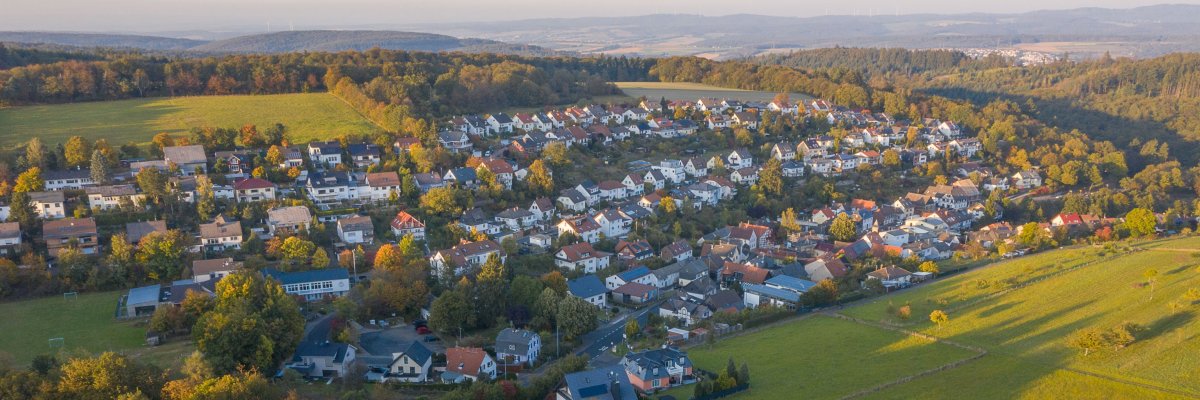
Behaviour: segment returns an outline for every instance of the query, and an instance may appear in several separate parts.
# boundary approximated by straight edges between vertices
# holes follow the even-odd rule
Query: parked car
[[[426,335],[424,339],[425,342],[435,342],[440,341],[440,338],[434,335]]]
[[[416,332],[419,334],[424,335],[428,335],[432,333],[432,331],[426,326],[419,326],[417,327],[416,328]]]

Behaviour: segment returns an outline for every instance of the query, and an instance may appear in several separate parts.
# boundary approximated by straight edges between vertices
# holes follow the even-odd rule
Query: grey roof
[[[198,163],[207,163],[204,147],[201,145],[189,145],[187,146],[176,146],[166,147],[162,149],[165,162],[166,161],[172,162],[178,165]]]
[[[433,356],[433,352],[417,341],[414,341],[402,351],[402,354],[406,355],[418,364],[424,364]]]
[[[533,340],[539,335],[535,332],[510,328],[506,328],[498,333],[495,348],[498,353],[511,354],[527,354]]]
[[[566,374],[563,379],[566,385],[564,389],[569,395],[571,400],[637,400],[638,396],[622,366],[617,365]]]
[[[264,274],[279,281],[282,285],[301,283],[328,281],[334,280],[349,279],[349,272],[344,268],[331,268],[294,272],[284,272],[268,268],[263,270]]]
[[[157,220],[155,221],[133,222],[126,223],[126,239],[132,243],[136,243],[146,236],[153,232],[161,232],[165,233],[167,229],[165,221],[161,220]]]
[[[368,231],[373,232],[374,226],[369,216],[356,216],[344,218],[336,220],[340,230],[348,232],[351,231]]]
[[[15,238],[21,236],[21,232],[20,228],[19,223],[15,222],[5,222],[0,224],[0,238]]]
[[[44,171],[42,175],[44,181],[70,179],[90,179],[90,170],[86,169],[70,169],[68,170],[60,170]]]
[[[65,201],[64,193],[60,191],[52,191],[48,192],[29,192],[30,201],[34,203],[61,203]]]
[[[801,294],[790,290],[780,289],[763,285],[760,285],[747,282],[743,282],[742,287],[744,291],[754,293],[789,302],[794,303],[798,302]]]
[[[686,352],[672,347],[668,347],[627,353],[621,361],[621,363],[627,373],[640,377],[643,382],[651,379],[664,378],[669,376],[667,368],[670,364],[685,367],[691,366],[691,361]]]
[[[148,304],[152,303],[157,304],[160,300],[161,285],[157,284],[130,289],[127,298],[127,304]]]

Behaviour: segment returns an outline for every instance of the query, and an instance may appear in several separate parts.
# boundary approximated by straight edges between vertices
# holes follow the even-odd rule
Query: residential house
[[[366,174],[364,181],[366,185],[364,188],[367,192],[362,196],[372,201],[380,202],[389,201],[395,195],[397,199],[401,191],[402,182],[398,173],[394,171],[388,171],[386,172],[378,172]]]
[[[267,226],[268,231],[271,236],[295,234],[309,229],[312,220],[312,216],[308,208],[304,206],[291,206],[287,207],[278,207],[268,210]]]
[[[424,240],[425,236],[425,225],[424,223],[405,211],[399,211],[391,223],[391,228],[396,237],[401,238],[408,235],[412,235],[414,240]]]
[[[365,168],[378,163],[381,159],[381,150],[377,145],[368,143],[356,143],[347,145],[347,151],[355,168]]]
[[[769,276],[770,270],[758,267],[753,265],[726,261],[720,272],[720,276],[723,283],[727,284],[737,282],[744,284],[748,283],[755,284],[763,284]]]
[[[565,268],[571,271],[577,271],[582,270],[584,273],[591,274],[608,267],[611,254],[606,252],[595,250],[589,242],[581,242],[563,247],[555,254],[555,265],[561,268]]]
[[[583,241],[589,243],[597,243],[600,239],[602,229],[600,225],[591,218],[583,217],[578,217],[574,218],[565,218],[558,223],[557,226],[560,237],[568,234],[572,234],[578,237]]]
[[[574,296],[582,299],[602,309],[607,308],[606,296],[608,292],[604,285],[596,275],[592,274],[588,274],[567,282],[569,291]]]
[[[51,258],[57,257],[58,252],[65,248],[72,247],[79,249],[84,254],[98,254],[98,233],[95,219],[90,218],[67,218],[44,222],[42,228],[44,241],[47,247],[47,252]]]
[[[706,306],[696,301],[692,301],[676,298],[668,300],[659,306],[658,311],[659,316],[666,318],[676,318],[685,326],[691,326],[712,316],[712,310]]]
[[[243,263],[227,257],[226,258],[206,259],[193,261],[192,266],[192,278],[194,282],[200,283],[210,281],[218,281],[224,277],[235,272],[243,267]]]
[[[55,191],[51,192],[29,192],[30,203],[34,210],[36,215],[43,219],[57,219],[65,217],[65,197],[62,191]]]
[[[783,161],[795,160],[796,156],[796,146],[788,142],[780,142],[772,146],[771,151],[771,157],[778,160]]]
[[[305,183],[307,196],[319,206],[327,206],[331,204],[346,202],[356,199],[358,195],[358,185],[351,173],[347,172],[328,171],[309,174]]]
[[[208,250],[221,251],[228,249],[240,249],[243,241],[243,233],[240,221],[229,219],[223,215],[218,215],[212,222],[199,225],[200,235],[200,244]]]
[[[374,227],[370,217],[357,215],[351,217],[338,219],[336,224],[338,237],[343,243],[352,244],[371,244],[374,240]]]
[[[439,132],[438,137],[439,144],[449,152],[454,153],[467,152],[472,146],[469,137],[466,132],[458,131]]]
[[[313,164],[327,166],[337,165],[343,163],[342,158],[343,150],[340,142],[336,141],[315,142],[308,142],[307,149],[310,160]]]
[[[167,231],[166,221],[160,220],[150,221],[131,222],[125,223],[126,239],[130,244],[138,244],[145,237],[156,232],[164,235]]]
[[[44,171],[42,176],[45,190],[51,191],[55,191],[67,189],[73,189],[78,190],[91,185],[95,184],[90,175],[90,170],[84,169],[71,169],[65,170]]]
[[[555,391],[554,400],[639,400],[638,395],[623,367],[619,365],[604,367],[566,374],[563,379],[564,385]]]
[[[511,117],[504,113],[496,113],[488,116],[486,120],[489,130],[495,133],[512,133],[514,128],[514,123]]]
[[[392,381],[416,383],[428,381],[433,361],[433,352],[418,341],[412,341],[403,351],[392,354],[392,360],[388,367],[388,371],[381,381]]]
[[[630,282],[611,290],[614,300],[631,304],[643,304],[652,301],[658,297],[659,290],[656,286],[644,284],[637,282]],[[649,276],[653,276],[651,273]]]
[[[143,204],[145,200],[145,195],[139,194],[136,187],[132,185],[111,185],[107,186],[92,186],[85,188],[85,193],[88,198],[88,204],[92,209],[101,210],[110,210],[120,208],[122,204],[126,204],[134,206],[139,206]]]
[[[905,287],[911,285],[912,274],[906,270],[893,266],[881,267],[866,274],[866,280],[880,280],[884,287],[888,289]]]
[[[0,224],[0,255],[12,255],[16,253],[23,241],[22,236],[22,232],[18,222],[4,222]]]
[[[310,338],[301,342],[297,348],[290,363],[286,367],[297,371],[306,377],[343,377],[349,372],[355,360],[356,351],[355,347],[347,343],[331,342],[327,340],[314,340]]]
[[[497,370],[497,363],[483,348],[452,347],[446,350],[446,368],[441,377],[442,381],[448,383],[461,383],[466,381],[491,380],[496,378]]]
[[[541,221],[550,221],[556,213],[554,203],[549,198],[543,197],[539,197],[532,202],[528,209],[533,214],[535,218]]]
[[[639,266],[608,277],[605,281],[607,289],[611,291],[630,283],[638,283],[646,285],[656,286],[656,282],[657,277],[650,272],[649,268],[643,266]]]
[[[442,177],[445,182],[449,185],[461,188],[473,188],[478,186],[479,182],[477,171],[471,168],[464,167],[448,170]]]
[[[207,172],[207,157],[203,145],[188,145],[186,146],[169,146],[162,149],[164,161],[170,165],[174,165],[178,167],[181,174],[185,176],[190,176],[194,175],[198,172],[202,174]]]
[[[241,203],[250,202],[267,201],[276,199],[276,185],[264,179],[256,178],[249,178],[236,181],[233,185],[237,201]]]
[[[505,262],[507,256],[500,244],[492,240],[486,240],[474,242],[463,241],[458,245],[454,246],[450,249],[436,251],[430,259],[431,268],[444,278],[449,278],[465,274],[467,270],[481,267],[493,255],[497,256],[501,263]]]
[[[694,382],[693,369],[692,363],[686,352],[674,347],[665,347],[627,353],[621,360],[620,364],[625,370],[631,384],[642,393],[650,393],[672,387]]]
[[[541,339],[538,333],[526,330],[510,328],[506,328],[499,332],[496,340],[495,349],[498,361],[507,365],[524,364],[531,366],[535,364],[539,356],[542,345]]]
[[[1036,188],[1042,186],[1043,182],[1042,178],[1038,172],[1038,171],[1030,169],[1017,172],[1012,175],[1013,186],[1022,190]]]
[[[663,247],[660,251],[660,258],[669,263],[682,261],[693,257],[693,250],[690,244],[686,241],[681,239],[674,242],[667,246]]]
[[[644,240],[632,241],[619,240],[614,249],[616,253],[618,260],[625,262],[630,262],[644,260],[654,256],[655,254],[654,250],[650,244]]]

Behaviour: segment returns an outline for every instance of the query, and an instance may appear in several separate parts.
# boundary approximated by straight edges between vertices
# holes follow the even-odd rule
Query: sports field
[[[1047,252],[991,265],[837,311],[864,323],[814,316],[722,342],[710,350],[701,345],[690,352],[703,368],[720,368],[728,357],[748,361],[751,368],[752,391],[735,398],[770,398],[797,397],[837,398],[965,356],[962,349],[943,344],[902,345],[917,340],[882,330],[876,324],[914,331],[986,351],[986,355],[956,367],[922,376],[866,394],[865,398],[968,398],[972,399],[1047,398],[1200,398],[1200,302],[1184,294],[1190,289],[1200,289],[1200,237],[1119,245],[1118,249],[1079,247]],[[1068,335],[1084,327],[1108,329],[1126,321],[1144,326],[1134,343],[1122,349],[1104,349],[1086,356],[1066,344]],[[927,320],[934,308],[948,312],[950,322],[941,328]],[[1152,295],[1144,274],[1147,269],[1159,271]],[[899,319],[893,311],[906,304],[912,307],[911,319]],[[903,350],[898,361],[890,359],[898,345]]]
[[[111,351],[123,353],[149,363],[165,367],[179,364],[195,347],[183,339],[158,347],[147,347],[144,342],[146,327],[136,322],[119,321],[114,318],[117,302],[124,292],[110,292],[79,294],[75,299],[65,299],[60,295],[31,300],[0,303],[0,352],[7,353],[17,365],[27,365],[35,355],[62,352],[67,354],[92,353]],[[62,348],[53,348],[48,341],[52,338],[63,338]]]
[[[130,142],[147,143],[156,133],[163,132],[179,135],[186,134],[193,127],[219,127],[238,128],[248,123],[257,125],[260,130],[276,123],[282,123],[287,127],[291,141],[302,143],[314,139],[329,138],[344,134],[373,133],[379,129],[337,98],[327,93],[304,93],[300,94],[208,96],[142,99],[17,107],[0,109],[0,149],[18,146],[34,136],[38,136],[49,145],[64,142],[71,136],[78,135],[92,139],[106,138],[110,144],[118,145]]]

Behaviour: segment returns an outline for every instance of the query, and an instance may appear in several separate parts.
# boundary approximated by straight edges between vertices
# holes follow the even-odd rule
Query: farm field
[[[614,82],[627,96],[638,98],[644,96],[649,99],[660,99],[664,97],[670,100],[696,100],[702,98],[726,98],[753,101],[770,102],[775,96],[777,92],[753,91],[720,87],[694,83],[678,82]],[[791,93],[790,97],[793,101],[803,99],[811,99],[811,96],[798,93]]]
[[[123,291],[81,294],[74,299],[64,299],[62,295],[0,304],[0,331],[5,333],[0,340],[0,353],[7,353],[17,365],[27,365],[35,355],[52,353],[60,350],[49,348],[49,339],[59,337],[64,339],[61,351],[69,354],[80,351],[91,353],[112,351],[126,354],[143,361],[163,367],[178,365],[195,347],[183,340],[152,348],[145,345],[145,327],[132,322],[122,322],[114,319],[114,312]]]
[[[751,390],[734,398],[778,399],[791,398],[838,398],[852,393],[860,389],[877,385],[920,371],[968,358],[976,354],[972,351],[913,337],[900,333],[821,315],[814,315],[803,319],[774,326],[730,340],[720,342],[710,348],[706,344],[689,349],[689,355],[697,367],[714,372],[723,370],[729,358],[733,357],[738,366],[744,361],[750,368]],[[694,386],[685,386],[665,393],[680,399],[690,398]]]
[[[303,93],[299,94],[208,96],[140,99],[52,105],[29,106],[0,109],[0,149],[17,147],[33,136],[41,137],[49,146],[66,141],[70,136],[79,135],[93,140],[105,137],[113,146],[131,142],[147,144],[156,133],[165,132],[177,135],[187,134],[194,127],[220,127],[237,128],[249,123],[257,125],[260,130],[278,122],[287,126],[291,141],[302,143],[315,139],[329,138],[342,134],[362,134],[375,132],[379,129],[337,98],[327,93]]]
[[[1200,325],[1196,318],[1200,303],[1184,295],[1200,283],[1200,238],[1192,238],[1123,243],[1112,249],[1082,246],[1056,250],[998,263],[840,310],[843,315],[923,333],[988,351],[982,358],[872,393],[866,398],[891,399],[916,398],[1164,398],[1194,398],[1200,395]],[[929,362],[917,358],[891,366],[876,357],[884,352],[856,350],[834,357],[823,354],[849,346],[881,349],[880,343],[868,345],[860,338],[831,342],[827,339],[860,331],[879,332],[875,326],[838,321],[846,332],[824,332],[811,338],[812,333],[822,331],[831,319],[810,317],[759,333],[720,343],[710,351],[701,346],[690,351],[702,367],[711,368],[711,363],[746,354],[751,367],[752,391],[737,398],[773,398],[776,393],[808,393],[801,376],[819,376],[826,391],[804,397],[838,397],[873,386],[872,382],[846,381],[837,374],[819,375],[824,371],[855,371],[853,378],[894,372],[892,379],[929,368]],[[1133,344],[1121,349],[1104,349],[1086,356],[1067,345],[1067,337],[1076,330],[1090,326],[1106,330],[1129,321],[1145,327]],[[940,328],[931,323],[927,317],[934,308],[948,312],[950,321]],[[947,345],[919,346],[916,355],[937,348],[937,354],[960,349]],[[808,339],[786,346],[787,340],[765,334],[774,331]],[[891,311],[907,304],[912,307],[912,318],[904,321]],[[1159,271],[1152,295],[1143,273],[1152,268]],[[779,381],[764,374],[786,370],[796,378]]]

